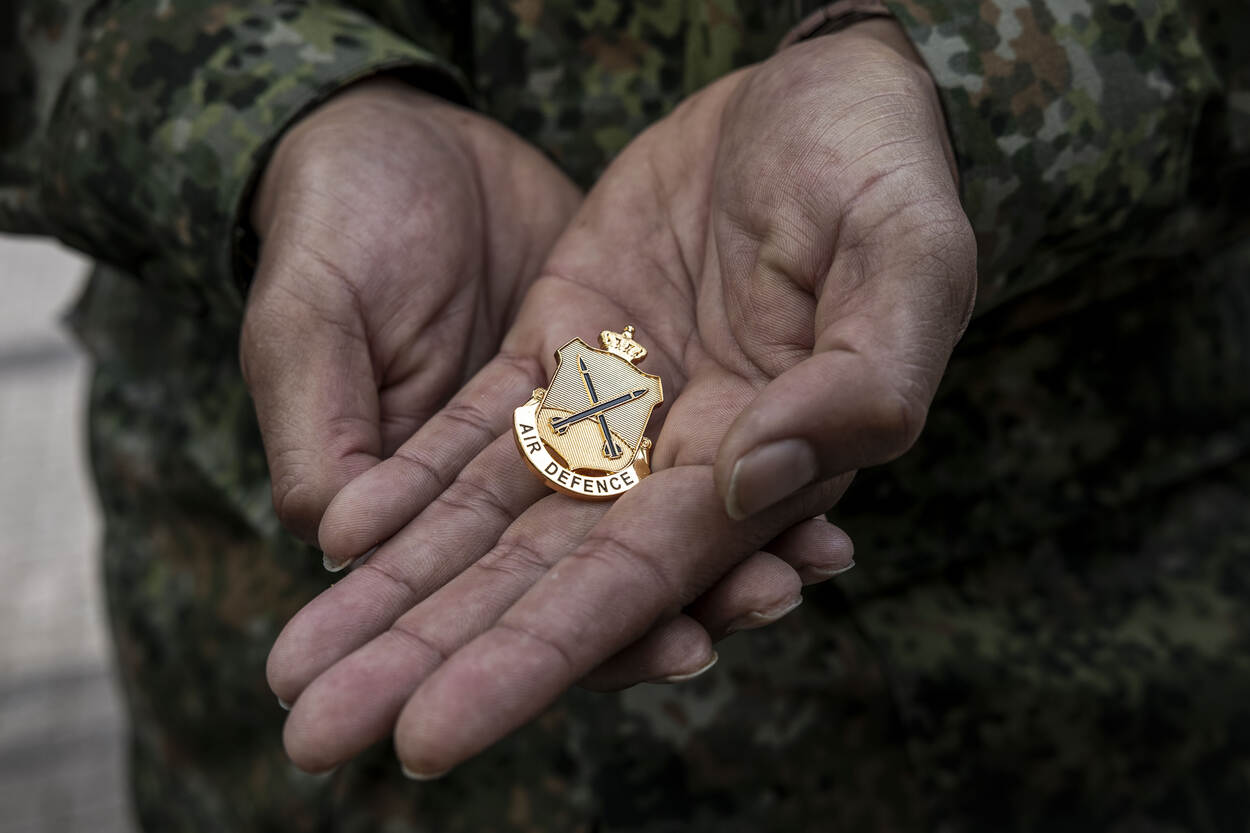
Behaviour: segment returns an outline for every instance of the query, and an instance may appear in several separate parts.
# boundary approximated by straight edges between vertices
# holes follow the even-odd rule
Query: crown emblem
[[[600,343],[603,349],[634,364],[640,363],[647,356],[647,349],[633,339],[634,329],[633,325],[626,325],[621,333],[608,330],[602,331],[599,336]]]

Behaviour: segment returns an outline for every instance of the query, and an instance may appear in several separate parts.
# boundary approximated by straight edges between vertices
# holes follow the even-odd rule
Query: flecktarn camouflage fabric
[[[939,83],[980,252],[980,304],[916,450],[892,465],[862,473],[835,516],[857,541],[859,567],[776,626],[731,637],[714,672],[683,686],[645,686],[608,696],[574,690],[527,728],[434,784],[405,782],[386,747],[321,778],[295,772],[280,750],[281,713],[264,684],[263,661],[280,625],[329,580],[316,556],[281,532],[271,510],[263,453],[235,355],[249,249],[239,218],[264,155],[285,126],[345,84],[384,71],[478,106],[536,143],[585,184],[635,135],[702,84],[768,54],[818,3],[649,0],[316,3],[162,2],[20,2],[0,8],[6,72],[0,75],[0,229],[55,235],[103,261],[72,319],[96,360],[90,442],[107,523],[104,570],[118,655],[133,718],[136,804],[147,831],[647,831],[1222,831],[1250,829],[1250,56],[1250,10],[1235,1],[905,0],[889,3]]]

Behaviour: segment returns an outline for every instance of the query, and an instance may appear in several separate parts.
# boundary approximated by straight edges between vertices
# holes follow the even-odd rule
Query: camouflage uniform
[[[139,812],[147,831],[677,831],[978,830],[1221,831],[1250,828],[1250,12],[1236,1],[902,0],[890,3],[940,85],[981,255],[979,312],[953,362],[919,447],[895,464],[863,473],[835,516],[857,539],[860,567],[776,626],[729,639],[715,671],[686,686],[642,686],[614,696],[571,691],[543,717],[438,783],[406,783],[384,747],[320,779],[295,772],[279,748],[280,713],[264,683],[263,660],[280,625],[329,580],[315,556],[281,532],[272,512],[257,428],[235,361],[249,241],[237,220],[265,154],[284,126],[348,82],[384,70],[476,105],[539,145],[584,184],[638,131],[703,83],[766,55],[820,3],[648,0],[313,3],[19,2],[1,9],[0,229],[57,236],[102,261],[73,318],[98,364],[91,394],[91,449],[107,524],[104,557],[113,628],[134,723],[134,772]]]

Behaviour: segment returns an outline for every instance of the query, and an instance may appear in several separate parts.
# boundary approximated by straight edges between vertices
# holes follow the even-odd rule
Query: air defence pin
[[[633,338],[634,328],[627,325],[621,333],[605,330],[599,334],[600,350],[576,337],[555,352],[557,366],[547,388],[534,389],[532,398],[514,411],[514,434],[519,450],[530,468],[555,490],[584,500],[607,500],[620,496],[650,474],[649,456],[652,443],[644,434],[653,410],[664,401],[661,379],[636,368],[648,351]]]

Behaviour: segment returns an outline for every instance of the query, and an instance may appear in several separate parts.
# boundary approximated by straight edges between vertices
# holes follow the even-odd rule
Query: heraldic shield
[[[556,351],[557,368],[547,388],[534,391],[535,397],[516,411],[513,424],[518,446],[529,465],[555,489],[581,498],[608,499],[621,494],[649,473],[649,441],[644,434],[653,410],[664,401],[661,378],[640,371],[635,365],[647,352],[633,339],[631,326],[622,333],[604,331],[599,338],[604,349],[594,348],[577,337]]]

